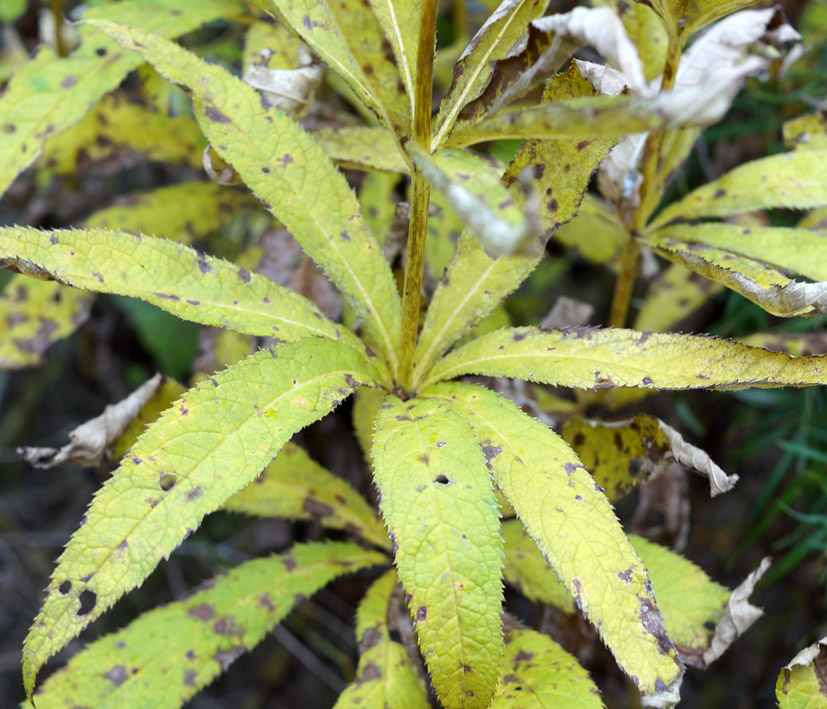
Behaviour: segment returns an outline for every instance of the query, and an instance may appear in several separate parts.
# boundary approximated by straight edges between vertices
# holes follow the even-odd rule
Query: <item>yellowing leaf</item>
[[[783,124],[783,138],[785,146],[790,150],[827,150],[827,114],[822,111],[804,115],[788,121]]]
[[[366,459],[369,459],[372,445],[372,439],[374,428],[374,421],[385,396],[383,390],[362,387],[354,395],[352,419],[355,433]]]
[[[488,252],[496,256],[519,250],[521,243],[535,235],[539,229],[518,205],[501,180],[502,170],[492,166],[482,158],[467,151],[445,149],[429,156],[422,150],[411,146],[414,162],[433,187],[443,193],[447,201],[469,230],[479,238]]]
[[[363,127],[326,128],[317,130],[311,133],[329,156],[338,164],[344,167],[362,170],[372,170],[408,174],[409,169],[403,155],[400,151],[392,133],[382,127]]]
[[[502,523],[501,532],[504,542],[505,561],[504,566],[504,574],[506,582],[515,587],[518,591],[531,600],[552,605],[567,613],[573,613],[575,609],[571,598],[555,572],[537,548],[536,544],[526,534],[521,521],[517,520],[509,520]]]
[[[126,593],[134,588],[198,526],[203,518],[252,480],[274,457],[293,433],[323,416],[361,384],[372,382],[376,373],[364,356],[347,346],[325,339],[307,338],[299,342],[281,345],[275,350],[264,350],[230,367],[186,393],[141,436],[117,470],[96,495],[83,522],[60,557],[43,606],[24,644],[24,685],[31,696],[37,672],[48,659]]]
[[[443,193],[433,189],[430,194],[430,200],[428,224],[428,234],[425,246],[425,266],[426,272],[436,283],[443,276],[451,260],[456,252],[457,246],[464,227],[463,223],[452,208]]]
[[[668,36],[659,18],[650,7],[641,3],[628,4],[623,0],[593,0],[592,5],[613,7],[620,16],[627,34],[636,47],[642,63],[646,80],[650,81],[661,75],[664,67],[668,45]]]
[[[0,369],[17,369],[40,364],[46,351],[53,343],[70,335],[87,319],[92,300],[90,293],[53,282],[37,281],[22,275],[14,275],[0,292],[0,321],[4,326],[0,332]]]
[[[683,670],[664,627],[644,567],[621,528],[608,501],[568,445],[548,427],[523,413],[515,404],[482,387],[459,383],[436,386],[422,395],[450,402],[454,410],[462,411],[476,431],[497,484],[577,606],[593,624],[625,673],[629,674],[644,696],[651,695],[661,700],[677,701]]]
[[[600,199],[587,193],[584,196],[576,217],[570,222],[564,225],[554,233],[554,239],[566,246],[575,249],[588,261],[599,264],[615,265],[619,258],[627,238],[624,227],[612,209]]]
[[[502,600],[501,572],[502,550],[499,534],[499,516],[485,460],[470,426],[458,415],[438,401],[416,399],[405,402],[393,396],[386,399],[377,416],[372,455],[375,481],[381,495],[380,507],[395,547],[395,561],[401,582],[409,596],[408,603],[415,625],[420,647],[441,703],[450,707],[487,707],[495,687],[502,654],[500,613]]]
[[[0,146],[0,195],[4,192],[19,173],[34,162],[40,155],[47,140],[62,132],[80,120],[104,94],[118,86],[128,73],[142,62],[137,55],[122,52],[118,46],[96,29],[86,26],[80,29],[81,45],[69,58],[60,58],[49,48],[40,46],[35,56],[20,68],[9,82],[0,100],[0,113],[3,117]],[[95,17],[115,20],[169,36],[177,36],[219,17],[239,14],[242,6],[233,0],[178,0],[173,4],[166,0],[129,0],[125,2],[86,11],[85,19]]]
[[[549,637],[535,631],[514,628],[505,632],[505,650],[499,685],[491,704],[490,709],[542,709],[546,707],[576,707],[586,709],[599,709],[604,706],[597,689],[586,670],[579,664],[577,660]]]
[[[827,151],[805,150],[758,159],[741,165],[717,179],[698,188],[679,201],[670,205],[657,216],[650,226],[651,231],[674,220],[691,220],[706,217],[724,217],[767,208],[805,209],[827,205]]]
[[[101,161],[128,151],[134,151],[144,160],[178,163],[200,168],[206,143],[196,122],[191,117],[171,116],[130,100],[123,93],[113,93],[105,97],[76,125],[47,143],[39,164],[55,174],[69,174],[77,170],[82,155],[84,161]]]
[[[533,328],[514,328],[499,331],[482,337],[449,354],[430,372],[429,383],[466,374],[515,377],[535,382],[588,389],[622,386],[658,389],[707,389],[726,390],[788,386],[807,386],[827,383],[827,356],[797,358],[710,337],[642,332],[620,329],[578,328],[544,331]]]
[[[274,109],[264,109],[255,90],[220,67],[208,64],[170,41],[137,30],[109,23],[97,23],[124,46],[139,51],[169,79],[189,87],[194,92],[196,115],[212,146],[222,158],[233,166],[245,182],[283,224],[346,296],[391,365],[393,371],[396,367],[396,350],[401,322],[401,303],[391,272],[361,214],[357,200],[342,174],[334,168],[320,146],[293,121]]]
[[[317,335],[337,339],[348,337],[345,330],[326,319],[315,305],[308,300],[266,278],[223,260],[201,254],[188,247],[164,239],[100,230],[64,230],[42,231],[32,228],[9,227],[0,229],[0,266],[15,268],[36,276],[44,275],[76,288],[139,298],[184,319],[232,329],[249,334],[275,337],[283,341],[295,340],[308,335]]]
[[[244,38],[244,46],[242,64],[245,71],[250,65],[255,63],[270,69],[298,69],[302,64],[302,55],[309,52],[301,40],[290,33],[284,25],[266,21],[257,21],[250,24]]]
[[[73,705],[172,708],[180,706],[232,664],[236,659],[259,643],[271,629],[287,615],[299,597],[309,596],[338,576],[387,561],[383,555],[348,542],[298,544],[284,554],[246,562],[187,598],[145,613],[123,629],[95,641],[71,659],[67,666],[50,677],[34,698],[39,709],[59,709],[69,700]]]
[[[361,100],[376,113],[387,128],[399,135],[409,134],[411,117],[410,104],[405,93],[405,85],[394,61],[393,52],[369,3],[358,0],[325,0],[318,2],[307,0],[269,0],[262,4],[301,37],[310,48],[347,82]]]
[[[186,182],[143,192],[133,193],[118,199],[114,205],[95,212],[84,223],[90,229],[107,229],[154,235],[189,244],[205,237],[216,231],[236,217],[241,209],[254,203],[249,195],[211,182]]]
[[[688,244],[667,238],[656,244],[652,242],[650,248],[658,254],[703,276],[720,283],[744,296],[772,314],[782,317],[790,317],[804,315],[815,315],[827,312],[827,282],[806,283],[793,280],[771,267],[753,259],[740,256],[730,251],[701,244]],[[815,267],[820,266],[817,260]]]
[[[566,421],[560,434],[572,447],[597,483],[605,490],[608,498],[613,501],[640,486],[663,475],[675,461],[710,480],[711,497],[730,490],[738,480],[738,475],[729,476],[702,450],[686,442],[677,431],[655,417],[640,415],[625,421],[597,421],[572,418]]]
[[[468,234],[461,237],[455,254],[431,301],[417,346],[415,361],[414,382],[420,382],[438,357],[442,354],[474,325],[486,316],[534,270],[543,255],[546,235],[533,246],[526,244],[525,253],[504,255],[494,259]],[[593,172],[610,147],[611,141],[585,138],[526,141],[507,169],[503,179],[521,209],[527,200],[520,180],[528,176],[530,190],[541,198],[543,204],[538,214],[542,227],[551,232],[574,216]],[[557,101],[568,96],[591,95],[594,91],[573,71],[551,81],[543,96],[543,101]]]
[[[634,323],[634,329],[643,331],[647,330],[662,331],[674,330],[676,325],[714,296],[723,290],[723,286],[717,282],[709,280],[678,264],[670,264],[650,285]]]
[[[388,624],[388,606],[397,587],[396,572],[390,571],[373,583],[357,609],[356,631],[360,657],[355,680],[342,692],[335,705],[335,709],[381,707],[388,709],[427,709],[431,706],[424,686],[412,664],[405,646],[390,639]]]
[[[724,223],[706,223],[694,225],[675,224],[664,227],[646,237],[646,242],[656,246],[664,245],[671,247],[676,242],[708,245],[746,258],[755,260],[779,269],[792,271],[815,280],[827,281],[827,234],[808,229],[777,227],[746,226]]]
[[[453,128],[463,108],[468,104],[479,97],[491,80],[497,62],[506,58],[525,32],[529,21],[543,14],[548,4],[548,0],[504,0],[475,35],[455,64],[451,86],[442,101],[436,123],[436,128],[432,143],[432,150],[444,143],[447,136]]]
[[[757,333],[738,339],[744,344],[756,347],[761,347],[770,351],[785,352],[795,356],[805,356],[822,354],[827,351],[827,332],[821,331],[799,333],[779,332],[767,332]]]
[[[303,449],[292,443],[287,443],[276,457],[253,482],[228,499],[224,506],[224,510],[265,517],[281,517],[289,519],[312,519],[329,528],[340,529],[359,536],[380,547],[390,547],[387,534],[374,512],[364,499],[348,483],[332,474],[312,459]]]
[[[673,40],[681,45],[697,31],[708,24],[746,7],[755,4],[758,0],[652,0],[648,3],[662,19]]]
[[[823,638],[800,652],[781,670],[776,685],[776,696],[780,709],[827,709],[827,688],[823,679],[827,670],[827,641]]]
[[[648,570],[665,625],[682,661],[690,666],[705,667],[703,655],[709,647],[715,626],[722,616],[730,593],[727,588],[710,580],[704,571],[678,554],[637,536],[630,536],[630,540]]]

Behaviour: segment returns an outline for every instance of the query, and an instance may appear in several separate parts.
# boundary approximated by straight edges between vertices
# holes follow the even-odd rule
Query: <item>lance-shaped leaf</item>
[[[767,157],[743,164],[717,179],[698,188],[664,210],[655,218],[650,228],[655,229],[674,220],[691,220],[709,217],[724,217],[767,208],[807,209],[827,205],[827,150],[807,150]]]
[[[705,244],[787,271],[792,271],[814,280],[827,281],[827,234],[808,229],[776,227],[744,226],[726,223],[706,223],[694,225],[675,224],[664,227],[646,237],[646,241],[656,246],[663,244],[671,245],[675,242]]]
[[[548,427],[522,412],[516,405],[487,389],[459,383],[436,386],[425,393],[451,403],[455,410],[462,411],[475,428],[497,484],[583,614],[592,622],[620,665],[645,696],[677,700],[683,670],[658,611],[646,570],[619,524],[608,501],[569,446]]]
[[[360,652],[360,657],[355,679],[338,698],[335,709],[350,709],[358,707],[382,707],[388,709],[428,709],[430,705],[425,688],[412,664],[405,646],[391,639],[388,624],[388,606],[397,587],[396,573],[392,570],[374,582],[359,605],[356,617],[356,634]]]
[[[259,5],[280,19],[305,41],[309,47],[348,83],[356,94],[380,119],[385,126],[397,135],[410,134],[411,113],[405,85],[395,62],[392,47],[384,35],[382,28],[369,3],[358,0],[326,0],[319,2],[308,0],[266,0]]]
[[[745,258],[730,251],[701,244],[691,244],[666,238],[650,246],[654,252],[675,263],[680,264],[705,277],[720,283],[744,296],[770,313],[782,317],[821,314],[827,312],[827,282],[808,283],[792,280],[779,271],[765,264],[750,258]]]
[[[18,369],[39,364],[45,352],[53,343],[70,335],[87,319],[92,300],[89,293],[52,282],[37,281],[22,275],[15,275],[6,284],[0,294],[0,323],[4,323],[0,335],[0,369]]]
[[[442,101],[437,119],[435,132],[432,142],[432,150],[441,145],[452,129],[464,107],[479,97],[491,80],[498,61],[506,58],[515,46],[521,46],[527,23],[543,14],[548,4],[548,0],[504,0],[489,17],[465,49],[455,64],[451,86]]]
[[[456,127],[460,131],[467,130],[482,119],[495,114],[505,106],[522,97],[529,91],[555,73],[575,51],[584,45],[589,45],[605,58],[608,64],[621,70],[637,94],[646,96],[651,93],[645,80],[642,65],[636,49],[626,33],[619,17],[609,8],[587,8],[579,7],[567,13],[548,16],[533,20],[529,25],[526,37],[502,60],[494,68],[490,82],[481,96],[463,109]]]
[[[357,535],[380,547],[390,547],[384,528],[374,512],[364,499],[348,483],[332,474],[316,462],[299,446],[288,443],[262,473],[250,484],[226,501],[224,510],[265,517],[281,517],[289,519],[312,519],[327,527],[344,530]]]
[[[228,223],[238,215],[240,210],[255,203],[250,196],[242,192],[224,187],[213,182],[186,182],[143,192],[132,193],[117,199],[114,205],[95,212],[85,220],[85,225],[92,230],[106,229],[154,235],[189,244],[204,238]]]
[[[142,63],[139,56],[124,52],[111,40],[94,28],[84,27],[80,29],[81,45],[71,56],[62,59],[46,46],[40,46],[35,56],[18,70],[7,86],[0,100],[0,113],[3,117],[0,146],[0,195],[4,192],[19,173],[34,162],[40,155],[47,140],[62,132],[80,120],[104,94],[118,86],[128,73]],[[214,19],[238,14],[243,7],[233,0],[152,0],[132,0],[114,5],[92,9],[85,14],[85,18],[97,17],[114,20],[170,36],[180,35]]]
[[[827,670],[827,638],[822,638],[800,652],[781,670],[776,685],[776,696],[780,709],[827,709],[827,688],[823,679]]]
[[[727,588],[711,580],[703,570],[675,552],[637,536],[630,536],[630,540],[648,570],[665,625],[681,659],[687,664],[702,668],[706,666],[702,658],[709,647],[713,636],[713,629],[723,615],[730,593]]]
[[[45,231],[22,227],[0,228],[0,266],[17,269],[29,275],[51,278],[76,288],[139,298],[184,319],[227,328],[254,335],[275,337],[283,341],[295,340],[308,335],[321,335],[328,338],[356,340],[344,330],[327,319],[315,305],[296,293],[244,268],[164,239],[100,230],[61,230]]]
[[[531,214],[524,213],[501,180],[502,170],[467,151],[445,149],[431,155],[411,144],[410,148],[414,162],[433,187],[440,191],[469,230],[479,238],[488,253],[497,256],[518,250],[520,245],[539,231],[539,224],[532,224]]]
[[[393,542],[399,578],[409,596],[409,605],[421,649],[440,701],[447,706],[487,707],[496,684],[501,657],[502,543],[499,534],[499,515],[488,470],[473,430],[460,416],[439,401],[415,399],[407,402],[389,396],[380,408],[376,421],[373,450],[374,478],[381,495],[380,507]]]
[[[484,318],[533,271],[543,254],[545,237],[523,253],[491,258],[473,237],[467,234],[462,236],[455,255],[429,306],[416,351],[414,381],[421,381],[434,362],[472,326]],[[611,146],[611,141],[580,137],[573,139],[555,139],[528,141],[522,146],[507,169],[503,179],[521,209],[526,199],[522,181],[527,180],[530,192],[541,197],[542,204],[537,215],[543,227],[552,232],[575,215],[592,174]],[[594,89],[574,69],[551,80],[543,96],[543,102],[556,101],[566,98],[594,94]]]
[[[76,125],[47,144],[39,164],[55,174],[71,174],[77,170],[79,161],[102,161],[132,150],[139,159],[183,164],[199,168],[206,143],[196,122],[190,117],[166,115],[148,106],[128,100],[126,95],[118,92],[104,97],[97,106]]]
[[[326,414],[360,384],[372,382],[376,372],[363,355],[348,346],[326,339],[306,338],[300,342],[280,345],[277,350],[264,350],[232,366],[187,392],[140,437],[120,466],[95,497],[84,520],[62,554],[46,592],[46,599],[24,644],[24,685],[30,697],[39,668],[54,654],[123,595],[134,588],[198,526],[202,519],[257,476],[295,432]]]
[[[696,32],[705,26],[741,9],[755,4],[758,0],[646,0],[646,4],[653,8],[661,18],[670,36],[670,41],[682,45]]]
[[[678,264],[671,264],[662,271],[650,285],[634,323],[634,330],[651,330],[659,332],[674,330],[677,324],[714,296],[723,290],[723,286],[699,275]]]
[[[782,128],[784,144],[790,150],[810,150],[814,149],[827,150],[827,114],[823,110],[798,117],[784,123]]]
[[[37,708],[50,709],[71,705],[153,707],[158,709],[179,707],[229,667],[236,659],[259,643],[271,629],[287,615],[299,598],[308,597],[338,576],[388,561],[381,553],[365,550],[352,543],[325,542],[294,545],[290,552],[244,563],[187,598],[145,613],[123,629],[97,640],[72,658],[67,666],[50,677],[35,697]]]
[[[405,174],[409,172],[408,165],[399,149],[392,133],[381,127],[359,127],[327,128],[314,131],[312,135],[320,144],[328,155],[338,164],[344,167],[362,170],[381,171]]]
[[[827,351],[827,331],[821,330],[820,331],[799,333],[791,332],[767,332],[757,333],[738,339],[743,343],[751,346],[760,347],[773,351],[784,352],[797,356],[804,356],[821,354]]]
[[[407,2],[406,0],[369,0],[373,12],[392,48],[399,74],[408,97],[411,116],[415,115],[416,109],[417,61],[419,41],[420,7],[418,3]]]
[[[704,389],[727,390],[789,386],[807,386],[827,383],[827,356],[795,357],[782,353],[775,353],[712,337],[644,332],[622,329],[579,328],[546,331],[526,327],[501,330],[477,339],[451,353],[435,366],[429,377],[429,383],[466,374],[513,377],[541,383],[587,389],[597,389],[618,386],[657,389]]]
[[[498,687],[489,709],[541,709],[545,707],[576,707],[586,709],[599,709],[604,706],[597,689],[586,670],[579,664],[576,658],[547,636],[532,630],[515,628],[506,631],[503,663]]]
[[[344,177],[331,163],[320,146],[296,123],[276,110],[263,108],[255,90],[219,66],[207,64],[191,53],[160,37],[111,23],[97,23],[124,46],[139,51],[170,80],[189,87],[194,94],[196,115],[212,146],[222,158],[232,165],[248,186],[286,227],[307,252],[345,295],[395,370],[396,348],[401,321],[401,303],[391,272],[363,218],[356,198]]]
[[[702,450],[686,442],[677,431],[655,417],[640,415],[621,421],[598,421],[573,418],[566,421],[560,434],[572,447],[597,483],[603,488],[611,501],[618,499],[633,489],[662,476],[675,461],[709,479],[711,497],[730,490],[738,480],[738,475],[729,476]]]
[[[577,99],[504,110],[475,124],[466,127],[458,125],[445,142],[446,146],[463,146],[487,140],[570,136],[575,137],[617,137],[682,126],[705,125],[718,121],[727,111],[740,86],[732,82],[730,76],[712,76],[702,86],[683,86],[649,99],[633,96],[603,96],[587,99]]]
[[[567,613],[574,613],[574,608],[572,600],[555,572],[537,548],[536,544],[527,536],[521,520],[507,520],[502,523],[501,532],[504,542],[504,576],[507,583],[515,587],[518,591],[531,600],[552,605]]]

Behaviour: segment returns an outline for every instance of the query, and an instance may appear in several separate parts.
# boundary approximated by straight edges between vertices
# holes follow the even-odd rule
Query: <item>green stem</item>
[[[625,245],[621,261],[620,270],[614,291],[609,320],[609,327],[624,327],[626,322],[632,293],[637,273],[637,264],[640,248],[638,242],[630,237]]]
[[[54,22],[55,40],[55,49],[58,56],[63,57],[68,56],[69,52],[68,48],[66,44],[63,32],[63,0],[50,0],[50,7]]]
[[[401,348],[397,384],[405,392],[410,392],[412,385],[414,358],[418,333],[430,193],[429,183],[416,168],[412,173],[410,217],[402,301]],[[423,0],[420,13],[419,42],[417,61],[417,80],[415,106],[413,120],[413,139],[427,151],[430,145],[431,133],[433,66],[437,9],[437,0]]]

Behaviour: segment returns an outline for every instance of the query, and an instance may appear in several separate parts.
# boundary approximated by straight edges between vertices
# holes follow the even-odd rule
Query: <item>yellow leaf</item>
[[[782,127],[784,144],[790,150],[827,150],[827,115],[823,112],[813,112],[785,122]]]
[[[393,134],[382,127],[344,127],[342,128],[325,128],[313,131],[312,135],[335,162],[343,167],[362,170],[381,171],[405,174],[410,172],[403,155],[399,150]]]
[[[554,239],[567,247],[576,249],[580,255],[592,263],[616,266],[627,238],[624,227],[612,209],[599,198],[587,193],[583,197],[577,216],[567,224],[560,227],[554,234]]]
[[[827,688],[824,681],[827,661],[827,640],[821,639],[800,652],[781,670],[776,685],[776,695],[780,709],[827,709]]]
[[[661,331],[674,330],[681,321],[724,289],[722,285],[701,276],[679,264],[671,264],[660,273],[650,285],[634,323],[634,329],[642,331],[648,330]]]
[[[495,687],[501,659],[502,545],[499,534],[499,516],[485,460],[470,425],[439,401],[414,399],[404,402],[390,395],[381,406],[376,421],[372,455],[375,481],[381,495],[380,507],[395,547],[395,561],[401,582],[409,596],[408,602],[421,650],[440,701],[449,707],[487,707]]]

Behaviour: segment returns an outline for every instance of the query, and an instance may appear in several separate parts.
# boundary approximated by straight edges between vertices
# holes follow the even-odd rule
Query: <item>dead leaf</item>
[[[762,610],[750,604],[748,600],[753,591],[755,586],[770,566],[770,557],[765,557],[761,562],[758,568],[754,571],[737,587],[733,591],[727,604],[723,615],[716,628],[708,650],[703,654],[703,662],[705,667],[721,656],[735,640],[739,637],[763,614]]]
[[[560,296],[555,302],[553,307],[541,322],[540,329],[574,327],[586,326],[594,312],[594,307],[588,303],[564,296]]]
[[[315,92],[324,77],[324,67],[320,64],[314,63],[312,56],[306,47],[300,45],[299,50],[300,67],[294,69],[270,68],[261,63],[252,63],[244,73],[243,80],[261,93],[262,101],[266,106],[275,108],[295,118],[300,118],[315,98]]]
[[[29,447],[18,449],[18,453],[28,462],[35,467],[45,469],[64,464],[82,467],[95,467],[99,465],[107,448],[120,437],[145,404],[150,400],[163,381],[163,376],[158,372],[126,398],[119,402],[106,407],[101,415],[79,426],[69,433],[69,443],[61,448],[37,447]]]

